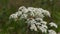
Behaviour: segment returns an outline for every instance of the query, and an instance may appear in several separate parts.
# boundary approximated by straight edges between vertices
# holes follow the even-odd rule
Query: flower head
[[[58,34],[53,30],[48,30],[49,34]]]
[[[55,28],[59,27],[54,23],[52,22],[48,24],[52,27],[54,26]]]
[[[41,8],[37,8],[31,7],[26,8],[25,6],[21,6],[18,10],[19,11],[15,13],[10,15],[9,19],[13,19],[12,18],[16,20],[18,19],[22,19],[20,20],[24,19],[27,24],[29,26],[31,27],[29,27],[31,31],[35,30],[33,31],[38,31],[39,30],[43,32],[41,33],[47,33],[48,30],[49,34],[55,34],[57,33],[53,30],[49,30],[47,24],[48,24],[46,20],[45,22],[43,19],[45,16],[51,17],[51,16],[50,12]],[[52,28],[53,25],[56,29],[58,26],[54,23],[53,22],[49,23],[49,24]],[[26,19],[27,20],[25,20],[25,19]]]

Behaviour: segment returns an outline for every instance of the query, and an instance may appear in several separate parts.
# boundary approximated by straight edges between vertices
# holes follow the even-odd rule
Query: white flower
[[[19,11],[25,8],[26,7],[23,6],[19,7],[18,11]]]
[[[27,19],[28,14],[27,16],[27,14],[22,14],[20,18],[20,19],[24,19],[22,18]]]
[[[19,11],[14,14],[17,14],[17,16],[21,16],[22,14],[22,12],[20,11]]]
[[[36,21],[32,18],[28,19],[27,20],[28,25],[31,25],[30,29],[36,31],[37,31],[37,27],[35,25]]]
[[[28,7],[28,11],[34,11],[36,9],[33,7]]]
[[[48,29],[47,25],[42,25],[42,27],[45,27],[43,28]]]
[[[40,8],[38,8],[38,11],[41,13],[43,13],[44,9]]]
[[[46,34],[47,30],[47,29],[41,26],[37,26],[39,30],[41,30],[43,34],[45,32]]]
[[[43,18],[45,16],[39,12],[35,12],[35,17],[38,18]]]
[[[35,16],[36,17],[43,18],[44,16],[41,11],[41,9],[40,11],[37,7],[34,12],[33,10],[33,12]]]
[[[11,18],[15,19],[15,22],[18,18],[17,14],[11,14],[9,18],[9,19],[13,19]]]
[[[52,17],[51,16],[50,12],[41,8],[27,7],[29,8],[27,8],[23,6],[22,6],[17,10],[19,11],[15,13],[10,15],[9,19],[11,19],[18,20],[16,19],[20,20],[18,18],[22,19],[26,19],[26,22],[28,26],[31,26],[29,28],[32,30],[36,31],[41,30],[43,34],[44,33],[47,33],[47,29],[49,33],[50,34],[55,34],[57,33],[53,30],[48,30],[47,22],[42,19],[46,16]],[[48,24],[52,27],[53,25],[56,29],[57,27],[58,26],[54,23],[52,22]]]
[[[17,14],[12,14],[11,13],[10,18],[17,18]]]
[[[53,30],[48,30],[49,34],[58,34]]]
[[[42,27],[46,29],[48,29],[47,25],[43,24],[42,24],[38,22],[39,23],[35,23],[36,25]]]
[[[53,25],[56,29],[58,26],[53,22],[52,22],[48,24],[52,27]]]
[[[26,22],[31,25],[32,24],[36,23],[36,21],[32,18],[29,19],[28,18]]]
[[[44,10],[42,11],[44,15],[51,17],[50,12],[46,10]]]
[[[35,24],[32,24],[30,28],[32,30],[37,31],[37,26],[36,28]]]
[[[37,8],[40,10],[45,10],[42,8]]]
[[[46,25],[48,23],[45,21],[41,21],[41,23]]]
[[[44,20],[41,18],[35,18],[36,21],[40,21],[40,22]]]
[[[38,25],[36,26],[40,26],[42,24],[38,22],[34,24]]]
[[[23,13],[27,13],[28,11],[25,7],[22,11]]]
[[[38,22],[39,23],[34,23],[36,24],[38,29],[41,30],[41,31],[46,33],[48,28],[45,24],[42,24]]]
[[[22,6],[21,6],[18,11],[22,11],[22,13],[27,13],[28,11],[26,7]]]
[[[27,14],[30,14],[28,15],[34,17],[34,13],[31,11]]]

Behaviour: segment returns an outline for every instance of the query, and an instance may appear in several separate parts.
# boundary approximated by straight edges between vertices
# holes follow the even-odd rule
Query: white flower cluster
[[[17,10],[19,11],[15,13],[10,15],[9,19],[13,19],[12,18],[16,20],[19,19],[26,19],[27,20],[26,23],[31,27],[29,28],[33,31],[34,29],[34,31],[38,31],[38,29],[42,31],[43,33],[47,33],[47,31],[49,32],[49,34],[57,33],[54,31],[52,32],[51,30],[47,30],[48,29],[47,22],[42,19],[46,16],[51,17],[50,14],[50,12],[41,8],[27,7],[29,8],[27,8],[23,6],[22,6]],[[52,22],[48,24],[52,27],[53,26],[57,28],[57,25],[54,23]]]
[[[48,24],[52,27],[54,26],[56,29],[58,27],[57,24],[56,24],[52,22]]]
[[[57,34],[54,30],[50,29],[52,30],[48,30],[49,34]]]
[[[27,8],[23,6],[21,7],[17,10],[19,11],[13,14],[11,14],[9,18],[11,19],[12,18],[17,19],[19,15],[20,16],[22,16],[19,18],[25,18],[26,19],[32,17],[39,18],[43,18],[44,16],[45,15],[50,17],[50,15],[49,11],[45,10],[41,9],[43,8],[39,8],[29,7]]]
[[[47,32],[48,27],[46,26],[47,22],[42,20],[41,18],[34,18],[36,19],[31,18],[26,20],[28,21],[25,23],[29,23],[27,24],[31,25],[30,29],[35,31],[39,31],[37,29],[41,30],[43,32]]]

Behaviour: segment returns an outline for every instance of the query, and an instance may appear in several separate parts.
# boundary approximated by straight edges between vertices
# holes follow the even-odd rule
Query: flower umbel
[[[57,33],[53,30],[50,30],[48,26],[46,25],[48,24],[46,20],[45,22],[43,19],[45,16],[50,17],[51,17],[51,16],[50,12],[41,8],[27,7],[29,8],[27,8],[23,6],[22,6],[17,10],[19,11],[15,13],[10,15],[9,19],[14,19],[15,21],[25,19],[26,20],[25,23],[31,27],[28,28],[32,31],[36,31],[40,30],[42,33],[55,34]],[[49,24],[51,28],[53,25],[56,29],[58,27],[55,23],[51,22]],[[47,33],[47,31],[48,31],[48,32]]]

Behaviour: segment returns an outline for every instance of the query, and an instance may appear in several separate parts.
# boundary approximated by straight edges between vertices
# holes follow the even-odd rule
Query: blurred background
[[[25,30],[27,29],[22,28],[25,26],[20,25],[23,23],[20,24],[14,22],[10,22],[9,19],[9,17],[11,14],[16,12],[20,6],[33,7],[37,7],[42,8],[46,10],[50,11],[51,15],[53,20],[58,26],[57,32],[60,32],[60,0],[0,0],[0,34],[23,34],[21,33],[25,34]],[[24,25],[25,24],[23,24],[23,25]]]

